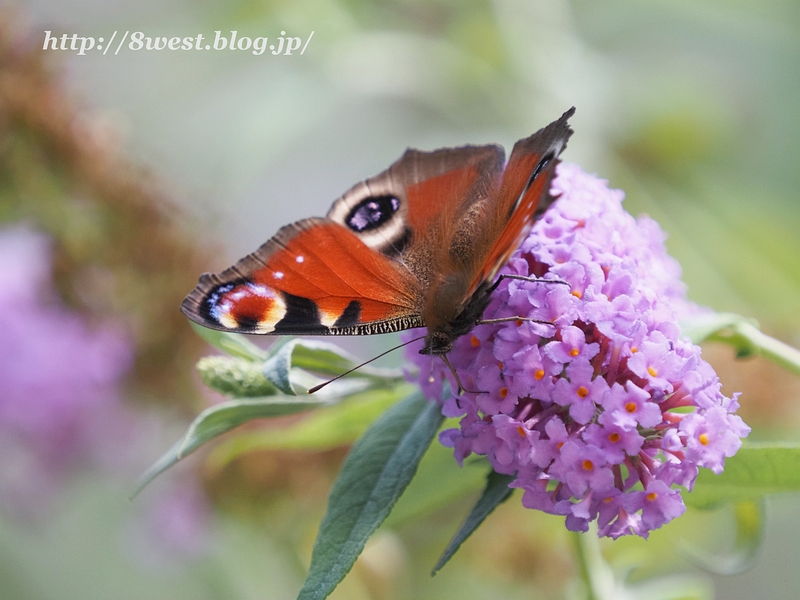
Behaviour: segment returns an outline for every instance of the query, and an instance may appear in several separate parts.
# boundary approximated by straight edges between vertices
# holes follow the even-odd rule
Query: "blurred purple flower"
[[[121,379],[132,364],[132,349],[118,329],[111,325],[89,328],[81,316],[62,307],[50,284],[50,246],[46,236],[21,228],[0,230],[0,457],[0,506],[12,511],[33,514],[42,507],[70,473],[87,465],[107,463],[120,453],[112,451],[112,442],[118,448],[130,435],[132,420],[121,404],[118,389]]]
[[[478,390],[444,402],[443,411],[446,416],[462,416],[460,428],[442,432],[440,442],[454,449],[459,463],[471,453],[486,455],[496,472],[516,475],[512,486],[524,489],[523,506],[565,516],[568,529],[582,532],[597,518],[600,534],[614,538],[633,533],[644,537],[686,510],[677,485],[691,489],[700,466],[719,473],[750,430],[734,412],[738,407],[737,396],[724,397],[714,370],[700,358],[700,348],[680,338],[677,319],[702,310],[686,300],[678,263],[666,254],[663,231],[647,216],[636,220],[622,209],[623,194],[571,164],[560,164],[552,188],[558,198],[501,272],[567,281],[569,286],[506,280],[498,288],[485,314],[486,318],[519,316],[548,322],[552,325],[519,320],[499,325],[482,325],[457,340],[449,358],[466,389]],[[419,343],[408,346],[408,356],[420,367],[419,382],[430,399],[440,398],[443,380],[458,388],[444,363],[418,354]]]
[[[52,287],[50,241],[45,235],[21,227],[0,229],[0,509],[18,516],[37,518],[53,503],[64,484],[79,472],[94,468],[106,473],[122,469],[128,485],[142,464],[131,460],[154,434],[151,420],[123,405],[120,390],[122,380],[132,365],[133,349],[121,330],[111,322],[90,328],[83,316],[65,308]],[[147,551],[148,556],[175,559],[195,558],[208,550],[207,531],[210,507],[197,481],[187,479],[151,497],[132,516],[139,526],[128,536],[128,542]]]
[[[168,570],[188,560],[205,558],[213,548],[210,524],[212,507],[198,481],[182,476],[164,485],[155,495],[139,498],[129,519],[124,536],[126,548],[136,562],[151,570],[160,571]]]

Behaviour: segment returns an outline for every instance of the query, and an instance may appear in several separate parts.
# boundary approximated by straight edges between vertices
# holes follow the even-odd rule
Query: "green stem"
[[[573,539],[580,576],[585,585],[587,593],[586,600],[613,600],[620,597],[617,593],[617,587],[613,572],[602,555],[596,525],[592,523],[587,533],[573,533]]]
[[[594,592],[589,563],[590,561],[587,555],[587,549],[583,539],[587,535],[579,532],[573,532],[571,536],[575,550],[579,575],[587,592],[586,596],[587,600],[598,600],[597,596]]]

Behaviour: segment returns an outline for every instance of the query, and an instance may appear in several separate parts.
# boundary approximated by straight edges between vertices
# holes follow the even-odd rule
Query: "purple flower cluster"
[[[50,260],[49,241],[45,236],[20,228],[0,230],[0,457],[0,507],[19,513],[35,513],[42,508],[67,475],[80,465],[109,462],[119,451],[111,452],[131,431],[132,420],[121,404],[117,387],[132,361],[131,347],[116,328],[107,326],[90,329],[81,316],[64,309],[50,287]]]
[[[501,324],[481,325],[457,340],[449,358],[466,390],[481,390],[446,400],[442,410],[447,417],[462,416],[459,429],[444,430],[439,440],[453,449],[460,464],[470,453],[485,455],[497,472],[516,475],[512,486],[524,489],[523,506],[565,516],[567,528],[584,532],[596,518],[600,535],[614,537],[633,533],[644,537],[686,510],[677,484],[691,490],[700,466],[721,473],[725,458],[735,453],[750,430],[734,412],[738,408],[737,395],[725,397],[715,372],[700,356],[700,348],[680,337],[677,317],[699,310],[686,300],[678,263],[666,254],[661,228],[650,218],[635,219],[622,209],[623,194],[571,164],[560,164],[551,190],[558,198],[501,272],[564,281],[570,286],[505,279],[497,289],[484,318],[525,317],[546,323],[518,320]],[[419,344],[409,345],[408,356],[420,366],[419,382],[430,399],[439,399],[445,377],[456,390],[457,385],[444,363],[417,354]]]

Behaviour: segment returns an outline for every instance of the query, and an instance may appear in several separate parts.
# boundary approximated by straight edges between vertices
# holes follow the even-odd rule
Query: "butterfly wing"
[[[284,227],[263,246],[220,274],[203,274],[195,290],[183,301],[182,310],[191,319],[207,327],[237,332],[268,334],[323,334],[373,333],[398,330],[419,325],[416,319],[419,289],[415,281],[402,265],[382,254],[370,251],[355,234],[330,220],[317,218],[304,220]]]
[[[204,274],[193,292],[183,302],[182,311],[195,322],[210,328],[242,333],[316,335],[342,335],[384,333],[423,325],[424,295],[433,260],[426,248],[429,238],[425,232],[470,201],[481,178],[497,176],[502,168],[503,152],[497,145],[423,152],[410,150],[386,171],[353,187],[334,203],[326,218],[311,218],[284,227],[263,246],[220,274]]]
[[[482,180],[483,190],[473,195],[477,200],[460,214],[456,225],[448,230],[444,247],[446,252],[439,254],[433,266],[434,276],[426,291],[424,318],[429,330],[422,353],[445,354],[451,350],[453,341],[473,328],[488,304],[491,285],[501,267],[526,236],[535,220],[553,200],[548,191],[558,156],[572,132],[566,122],[575,110],[571,109],[559,119],[531,136],[516,143],[502,177]]]
[[[528,234],[533,224],[544,212],[555,199],[549,191],[559,156],[573,132],[567,121],[576,111],[572,107],[560,118],[531,136],[516,142],[502,177],[502,182],[494,200],[489,205],[485,226],[479,230],[485,233],[488,251],[480,267],[475,273],[467,295],[473,294],[484,282],[493,280],[497,273]]]
[[[473,204],[481,198],[481,192],[499,178],[503,168],[504,150],[496,145],[468,146],[426,152],[410,149],[386,171],[356,185],[332,205],[327,217],[355,232],[371,249],[402,261],[425,289],[433,272],[437,248],[448,249],[442,234],[443,224],[451,224]]]

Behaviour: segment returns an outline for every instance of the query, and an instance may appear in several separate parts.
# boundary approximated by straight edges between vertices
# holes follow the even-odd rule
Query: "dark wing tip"
[[[546,140],[554,140],[559,139],[563,140],[563,144],[559,150],[559,154],[564,149],[569,138],[573,135],[574,131],[569,125],[568,120],[574,115],[576,110],[574,106],[562,113],[562,116],[545,127],[534,135],[542,138]]]
[[[550,151],[554,155],[550,158],[557,158],[566,147],[568,141],[574,132],[567,121],[575,114],[575,107],[572,107],[563,113],[561,117],[540,129],[528,137],[520,140],[515,145],[511,156],[532,153],[545,155]]]

